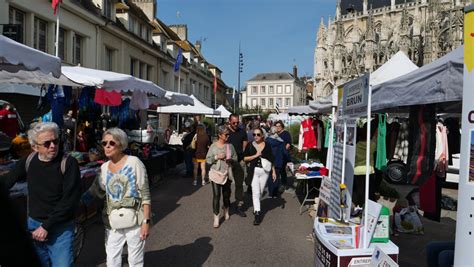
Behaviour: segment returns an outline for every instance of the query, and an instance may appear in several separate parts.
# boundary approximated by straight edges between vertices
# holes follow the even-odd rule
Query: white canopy
[[[193,106],[175,105],[162,107],[158,107],[157,110],[158,113],[167,113],[188,114],[193,114],[214,115],[219,115],[221,111],[216,111],[213,109],[207,106],[201,102],[193,95],[189,96],[193,99],[194,104]]]
[[[162,98],[154,97],[150,97],[150,104],[159,106],[164,107],[162,106],[181,105],[189,105],[193,106],[194,104],[194,100],[189,95],[168,91],[166,91],[166,95]]]
[[[309,105],[311,109],[315,110],[316,112],[314,113],[318,113],[322,114],[327,113],[331,113],[332,104],[333,100],[333,95],[331,94],[327,96],[326,97],[318,99],[314,101],[311,101]]]
[[[55,78],[59,78],[61,74],[61,59],[24,45],[4,36],[0,35],[0,68],[1,72],[16,73],[20,71],[26,71],[37,72],[45,75],[52,74]]]
[[[166,91],[152,82],[134,77],[130,75],[106,71],[80,67],[70,67],[64,66],[62,68],[62,72],[66,77],[75,82],[87,86],[93,86],[104,89],[124,92],[138,90],[143,92],[152,94],[158,97],[164,97],[166,92]]]
[[[42,89],[38,86],[34,86],[27,84],[16,84],[4,83],[0,83],[0,94],[7,93],[11,93],[27,95],[34,96],[40,96],[40,89]],[[1,94],[0,97],[1,99]]]
[[[216,111],[220,111],[220,115],[206,115],[206,117],[223,118],[229,118],[229,117],[231,114],[231,112],[226,109],[223,105],[220,105],[216,110]]]
[[[370,74],[370,85],[374,86],[406,74],[420,68],[412,62],[405,54],[403,51],[399,51],[381,66],[376,70]]]
[[[318,111],[310,107],[310,105],[304,105],[302,106],[297,106],[289,107],[287,111],[288,114],[291,115],[299,115],[310,114],[314,114],[318,113]]]

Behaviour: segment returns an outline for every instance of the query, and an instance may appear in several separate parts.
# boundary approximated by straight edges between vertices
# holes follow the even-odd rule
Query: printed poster
[[[329,208],[329,218],[339,219],[341,217],[340,202],[340,185],[342,181],[343,171],[343,151],[345,146],[344,173],[344,182],[346,185],[347,191],[345,198],[346,209],[344,213],[347,220],[350,218],[350,209],[352,201],[352,191],[354,171],[355,157],[356,127],[356,123],[354,119],[346,120],[346,142],[344,145],[344,121],[340,120],[337,122],[335,128],[336,140],[334,144],[334,151],[333,168],[331,176],[331,189]]]
[[[343,86],[342,109],[342,114],[344,118],[354,118],[367,116],[368,97],[369,91],[369,75],[368,73],[364,75],[347,83]]]

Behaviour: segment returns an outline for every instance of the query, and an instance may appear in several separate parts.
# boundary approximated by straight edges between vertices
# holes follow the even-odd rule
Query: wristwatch
[[[151,223],[151,219],[145,219],[141,222],[144,224],[150,224]]]

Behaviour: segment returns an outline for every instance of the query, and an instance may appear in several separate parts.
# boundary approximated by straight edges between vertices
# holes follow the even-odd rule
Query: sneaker
[[[258,225],[260,224],[262,219],[261,218],[261,212],[259,211],[255,211],[254,214],[254,220],[253,225]]]
[[[194,180],[193,182],[193,186],[197,186],[197,180]]]
[[[242,206],[238,206],[237,209],[237,214],[241,217],[247,217],[247,216],[244,211]]]

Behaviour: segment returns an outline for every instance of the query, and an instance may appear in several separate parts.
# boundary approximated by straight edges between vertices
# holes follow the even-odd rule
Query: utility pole
[[[238,74],[238,84],[237,88],[239,93],[239,99],[240,97],[240,73],[244,72],[243,71],[243,64],[244,66],[243,59],[243,54],[241,52],[241,45],[239,40],[239,57]],[[235,94],[233,99],[234,103],[234,112],[236,112],[235,105]]]

